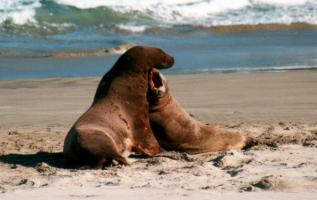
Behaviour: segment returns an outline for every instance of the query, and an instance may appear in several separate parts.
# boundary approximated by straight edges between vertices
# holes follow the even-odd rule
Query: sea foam
[[[150,0],[146,1],[132,0],[97,0],[93,1],[77,0],[55,0],[57,3],[82,9],[90,9],[100,7],[108,7],[118,12],[127,13],[125,12],[137,11],[164,24],[187,24],[208,26],[213,25],[257,24],[264,23],[284,23],[305,22],[315,24],[317,23],[317,0],[176,0],[172,1],[168,0]]]
[[[49,1],[31,0],[0,0],[0,25],[8,20],[17,25],[32,24],[38,24],[59,23],[72,23],[76,26],[81,25],[80,21],[85,21],[85,27],[88,16],[92,26],[99,25],[100,17],[105,16],[104,23],[130,25],[138,27],[165,26],[182,25],[200,26],[235,25],[247,24],[248,25],[274,23],[281,23],[286,24],[299,22],[313,24],[317,24],[317,0],[172,0],[149,0],[145,1],[135,0],[96,0],[92,1],[84,0],[53,0]],[[130,27],[132,32],[136,31],[135,27]]]
[[[8,20],[12,20],[13,23],[20,25],[22,25],[29,22],[35,22],[35,17],[34,19],[35,13],[35,9],[41,6],[41,4],[39,0],[1,0],[0,3],[0,24],[5,21]]]

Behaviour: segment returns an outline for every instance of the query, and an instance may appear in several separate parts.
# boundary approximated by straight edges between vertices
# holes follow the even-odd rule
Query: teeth
[[[163,93],[167,92],[166,91],[166,88],[163,86],[162,86],[157,89],[157,90]]]

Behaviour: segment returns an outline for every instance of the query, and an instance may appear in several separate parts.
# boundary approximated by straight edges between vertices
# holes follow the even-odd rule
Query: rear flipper
[[[122,155],[125,151],[125,147],[123,143],[116,141],[110,136],[102,129],[99,129],[95,127],[91,128],[92,127],[81,127],[77,129],[78,133],[77,140],[78,144],[82,150],[78,156],[80,162],[87,164],[93,168],[98,169],[103,168],[111,164],[113,160],[117,161],[120,164],[127,165],[129,164],[126,158]]]
[[[208,149],[211,151],[225,151],[235,149],[241,149],[244,147],[246,139],[243,135],[237,132],[233,132],[221,129],[209,127],[209,126],[200,124],[200,132],[201,136],[203,136],[206,138],[202,138],[202,149],[206,148],[206,150]]]

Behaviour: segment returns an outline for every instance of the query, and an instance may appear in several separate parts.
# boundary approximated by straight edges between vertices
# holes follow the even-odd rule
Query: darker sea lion
[[[150,127],[149,118],[149,107],[147,99],[148,81],[149,71],[154,67],[159,69],[168,68],[172,66],[174,62],[174,58],[158,48],[152,47],[137,46],[130,49],[120,57],[113,67],[103,77],[99,84],[92,104],[88,110],[78,119],[68,133],[65,139],[63,152],[67,161],[72,164],[86,165],[96,168],[100,168],[110,161],[115,160],[121,164],[128,164],[127,157],[131,151],[135,151],[141,154],[151,156],[161,151],[160,147]]]
[[[180,105],[173,96],[168,86],[167,81],[160,73],[157,69],[152,69],[149,78],[149,86],[148,97],[150,105],[150,121],[152,130],[160,144],[165,150],[172,150],[185,152],[193,154],[200,153],[225,151],[231,149],[241,149],[245,144],[245,138],[239,133],[227,131],[209,126],[192,118]]]

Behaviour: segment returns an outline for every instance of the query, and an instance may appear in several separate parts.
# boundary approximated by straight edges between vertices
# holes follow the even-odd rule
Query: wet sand
[[[258,32],[262,32],[281,31],[288,31],[309,30],[316,30],[317,26],[312,24],[304,23],[294,23],[288,24],[270,23],[266,23],[266,24],[246,25],[229,25],[225,26],[225,25],[216,26],[212,26],[209,28],[212,32],[220,34],[230,34]]]
[[[317,159],[316,155],[317,139],[317,70],[303,71],[274,72],[197,75],[168,76],[170,86],[177,100],[197,119],[225,129],[239,131],[248,137],[248,145],[244,150],[200,155],[189,155],[172,151],[169,157],[139,158],[131,158],[131,166],[112,166],[104,170],[82,170],[65,168],[61,152],[65,135],[72,124],[90,105],[100,77],[66,78],[8,81],[0,81],[0,193],[0,199],[54,199],[58,198],[69,199],[102,199],[106,198],[119,199],[163,199],[255,199],[315,199],[317,190]]]

